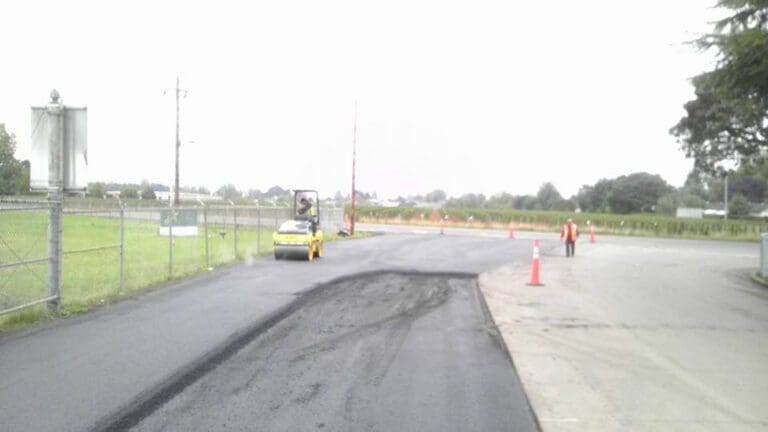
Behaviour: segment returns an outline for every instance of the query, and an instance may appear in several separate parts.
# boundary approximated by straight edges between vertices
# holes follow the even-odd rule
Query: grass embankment
[[[625,215],[590,213],[574,213],[547,211],[527,211],[504,209],[443,209],[360,207],[357,211],[357,220],[362,222],[416,224],[438,225],[443,217],[447,216],[446,225],[450,226],[480,228],[506,229],[511,220],[517,230],[542,231],[559,231],[563,223],[570,217],[581,227],[582,234],[588,233],[587,221],[594,225],[598,234],[676,238],[709,239],[747,241],[758,241],[761,233],[768,231],[768,223],[760,220],[682,219],[664,215],[650,214],[637,214]]]
[[[120,296],[120,249],[116,247],[97,251],[65,254],[63,266],[62,313],[66,315],[86,311],[92,306],[110,301]],[[158,234],[159,225],[157,221],[126,220],[124,227],[125,248],[123,293],[135,292],[171,279],[169,275],[169,238]],[[47,213],[43,211],[0,211],[0,263],[5,263],[47,257]],[[237,226],[237,253],[234,244],[235,231],[232,223],[222,224],[209,222],[208,232],[209,246],[209,265],[213,267],[272,252],[271,236],[273,231],[272,226],[263,226],[259,231],[255,227]],[[111,217],[66,214],[64,218],[63,247],[65,252],[120,244],[119,218]],[[48,262],[0,269],[0,310],[47,296]],[[207,270],[206,262],[204,226],[199,226],[199,235],[191,237],[175,237],[173,247],[173,280]],[[0,330],[25,324],[49,317],[45,307],[41,305],[10,314],[0,316]],[[335,233],[329,232],[324,234],[328,241],[337,240]]]

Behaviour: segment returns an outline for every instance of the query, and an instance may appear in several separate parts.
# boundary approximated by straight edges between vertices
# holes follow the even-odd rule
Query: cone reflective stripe
[[[591,225],[590,230],[590,243],[595,243],[595,229],[594,225]]]
[[[510,221],[509,226],[509,237],[510,239],[514,239],[514,226],[513,221]]]
[[[539,240],[535,239],[533,245],[533,251],[532,264],[531,277],[530,282],[526,285],[535,286],[541,286],[540,279],[540,261]]]

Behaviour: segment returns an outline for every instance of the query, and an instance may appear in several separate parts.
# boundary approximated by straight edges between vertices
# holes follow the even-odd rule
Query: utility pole
[[[177,74],[175,95],[176,101],[176,113],[175,156],[175,176],[174,201],[174,205],[178,206],[179,202],[179,152],[180,148],[179,127],[179,97],[180,93],[179,82],[179,77]]]
[[[725,176],[724,185],[724,219],[728,220],[728,210],[729,212],[728,205],[728,175],[726,172]]]
[[[353,132],[353,141],[352,164],[352,187],[350,221],[350,234],[354,236],[355,230],[355,209],[356,199],[355,178],[356,146],[356,133],[357,111],[357,101],[355,101],[355,108]]]

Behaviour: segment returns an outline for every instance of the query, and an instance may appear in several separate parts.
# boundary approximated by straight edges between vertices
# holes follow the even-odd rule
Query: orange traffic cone
[[[540,267],[539,244],[539,239],[535,239],[533,245],[533,255],[532,264],[531,277],[530,282],[526,285],[533,286],[540,286],[544,285],[540,283]]]
[[[509,237],[510,239],[514,239],[515,238],[514,233],[514,226],[513,221],[510,221],[509,226]]]
[[[590,230],[590,243],[595,243],[595,229],[594,225],[591,225]]]

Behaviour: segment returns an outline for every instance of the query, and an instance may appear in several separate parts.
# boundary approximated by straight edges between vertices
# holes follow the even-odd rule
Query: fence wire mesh
[[[47,251],[48,204],[44,202],[36,203],[25,203],[0,201],[0,314],[15,308],[47,297],[48,260]]]
[[[192,274],[224,264],[272,252],[272,234],[282,222],[293,217],[291,208],[223,205],[168,207],[122,207],[112,201],[111,206],[103,205],[84,208],[65,204],[63,220],[62,306],[74,310],[102,302],[117,295],[137,290],[164,281]],[[45,203],[0,203],[0,312],[48,297],[48,224],[49,206]],[[344,215],[343,208],[322,208],[321,212],[321,228],[330,236],[343,227]]]
[[[120,256],[121,244],[120,231],[121,217],[119,208],[92,210],[70,208],[64,210],[63,226],[62,303],[65,307],[69,306],[99,302],[120,291]]]

